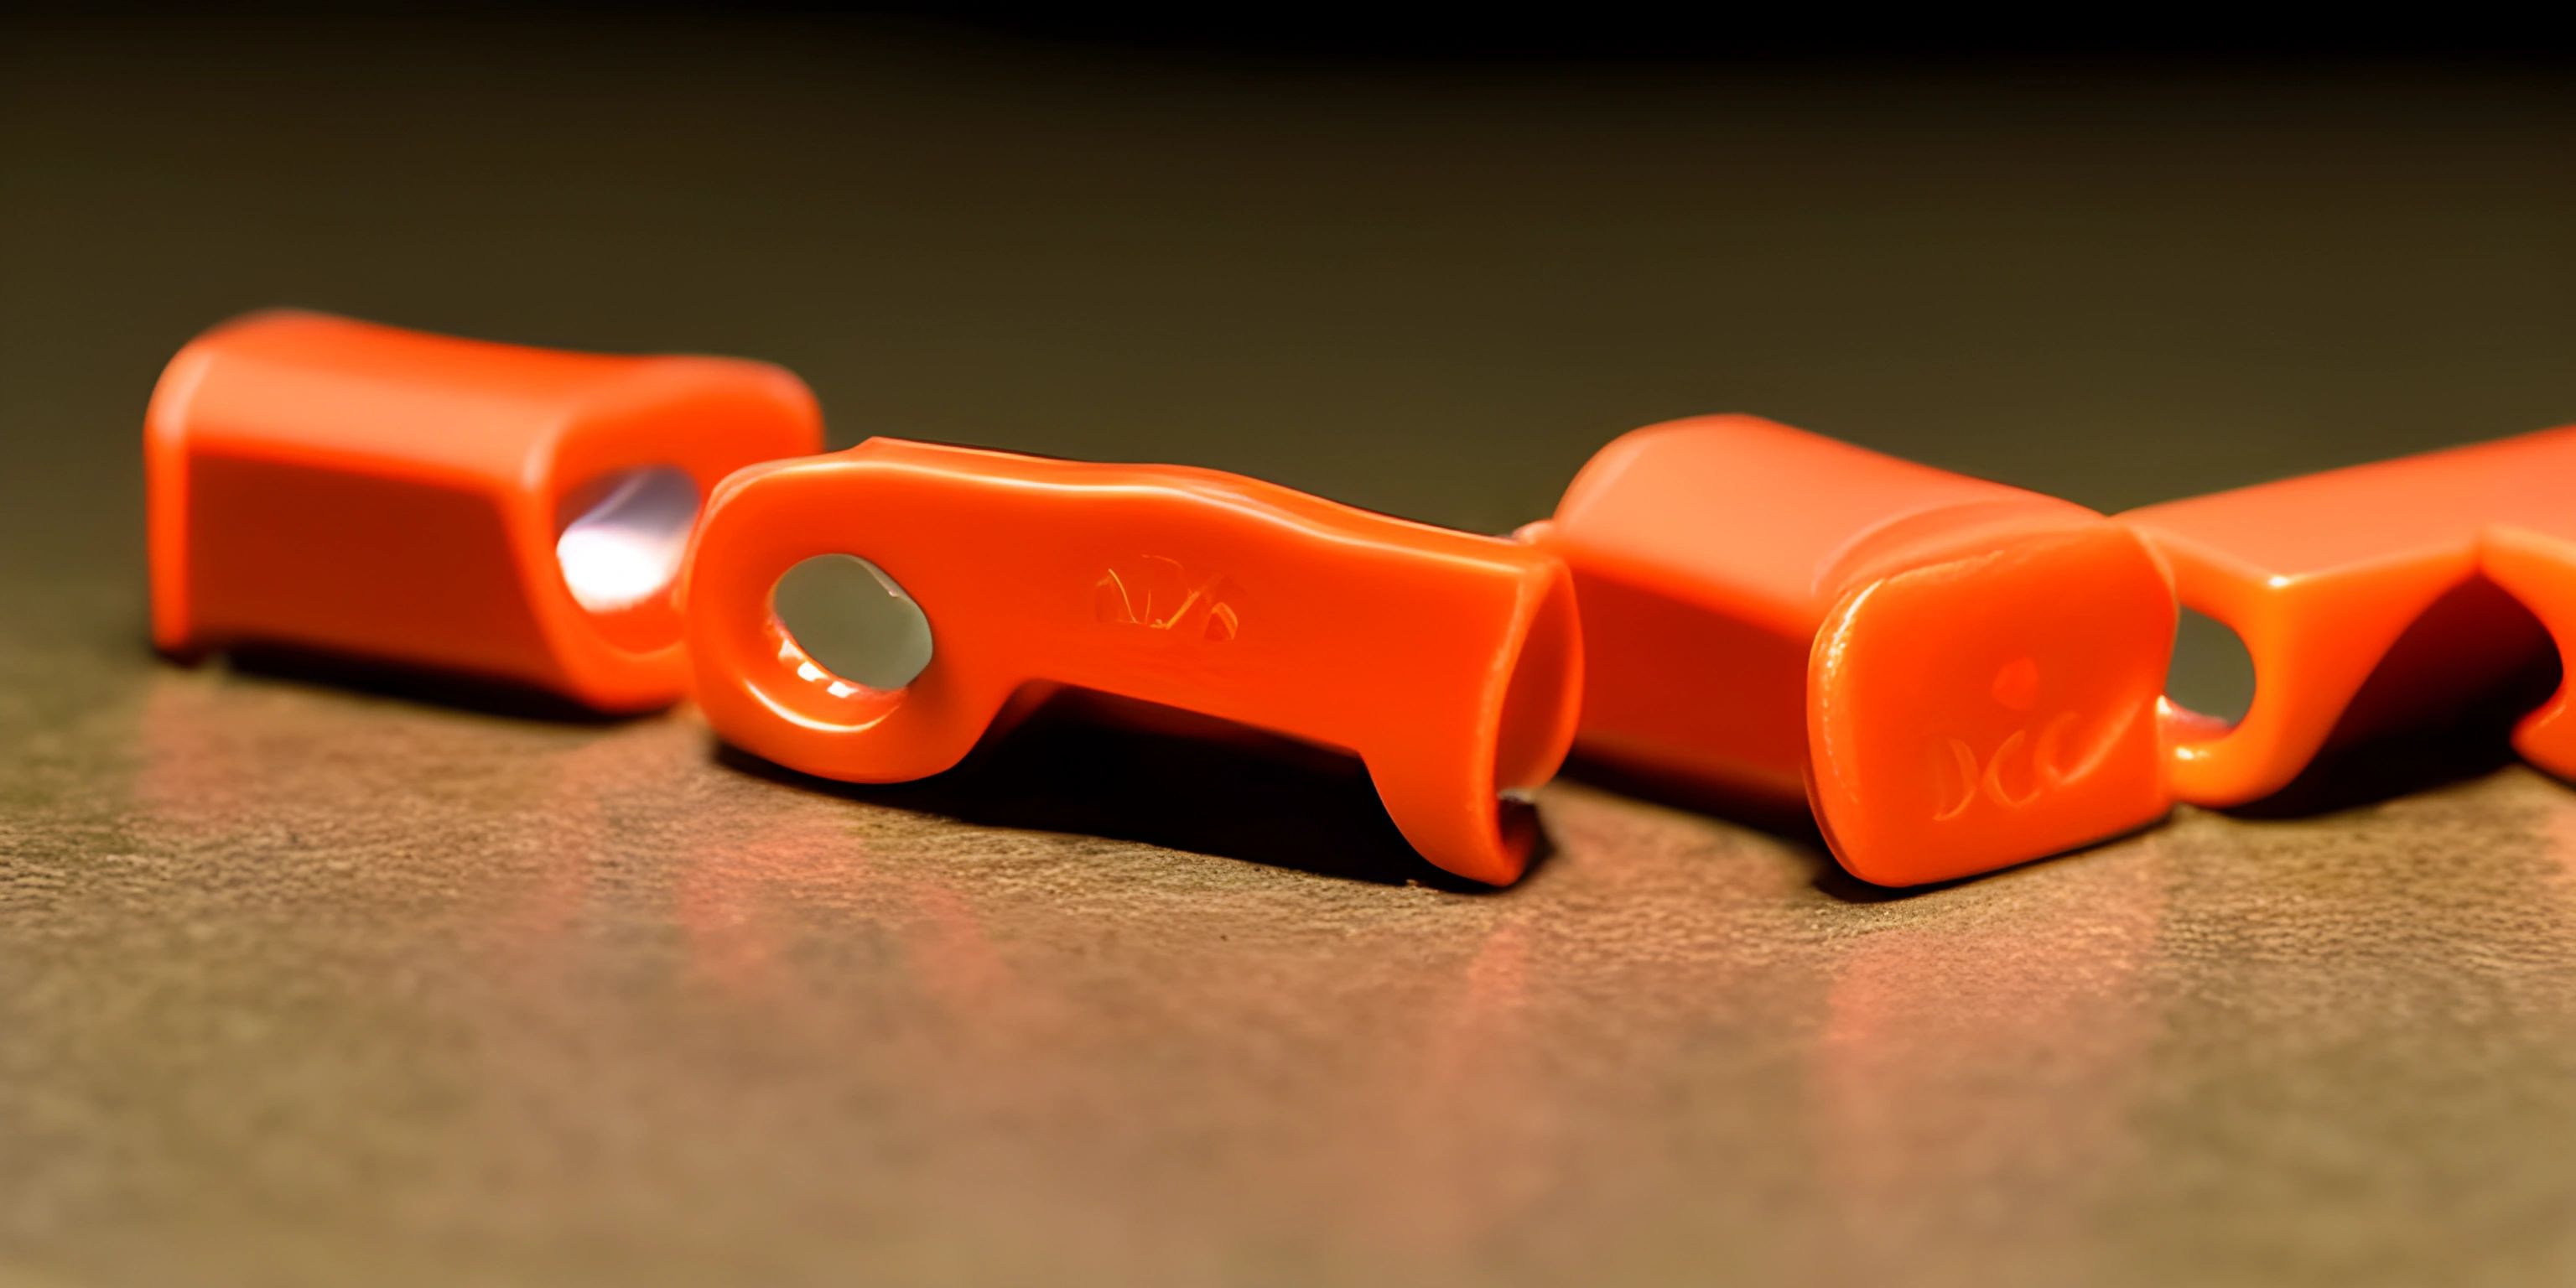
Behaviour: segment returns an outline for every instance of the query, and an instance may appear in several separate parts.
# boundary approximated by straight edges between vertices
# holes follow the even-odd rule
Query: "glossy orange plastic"
[[[2475,691],[2549,643],[2531,629],[2534,617],[2563,651],[2576,625],[2576,428],[2566,428],[2156,505],[2121,515],[2169,564],[2183,604],[2231,627],[2243,641],[2256,669],[2256,692],[2244,717],[2232,726],[2167,703],[2172,781],[2180,799],[2216,806],[2244,803],[2280,790],[2328,746],[2399,728]],[[2512,743],[2523,756],[2560,777],[2576,777],[2576,735],[2563,686],[2517,726]],[[2406,669],[2396,684],[2365,684],[2390,664]],[[2355,705],[2367,691],[2382,697],[2369,711]]]
[[[888,782],[922,778],[956,765],[997,720],[1058,686],[1097,691],[1221,719],[1351,753],[1363,760],[1394,823],[1430,863],[1481,882],[1508,884],[1523,872],[1535,833],[1525,812],[1499,796],[1547,781],[1567,753],[1581,692],[1581,643],[1570,578],[1559,560],[1513,541],[1440,529],[1351,508],[1256,480],[1200,469],[1071,462],[878,438],[842,453],[747,468],[713,494],[692,549],[683,600],[700,706],[721,737],[799,772],[847,781]],[[929,619],[933,651],[926,669],[901,689],[877,690],[833,675],[808,657],[772,612],[772,587],[802,559],[836,552],[865,558],[905,589]]]
[[[1839,862],[1862,879],[1895,887],[1955,878],[2063,851],[2147,824],[2166,812],[2155,712],[2169,660],[2177,611],[2163,573],[2136,537],[2096,513],[2057,499],[1912,464],[1756,418],[1720,415],[1635,430],[1602,449],[1575,478],[1552,520],[1524,529],[1528,540],[1563,555],[1577,576],[1589,673],[1578,744],[1585,754],[1638,774],[1758,800],[1807,800]]]
[[[283,647],[474,676],[543,690],[607,712],[666,706],[686,691],[680,624],[669,593],[698,499],[732,470],[755,461],[820,449],[820,419],[813,397],[793,375],[771,365],[721,358],[576,354],[428,335],[315,313],[258,313],[218,326],[189,343],[164,370],[146,417],[153,635],[161,649],[181,656],[243,646]]]

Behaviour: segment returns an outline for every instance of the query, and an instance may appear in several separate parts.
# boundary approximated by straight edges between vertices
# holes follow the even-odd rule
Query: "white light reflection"
[[[575,601],[587,611],[606,614],[633,608],[664,592],[678,574],[700,501],[695,484],[686,472],[668,465],[634,470],[616,477],[602,500],[568,524],[558,538],[556,551],[563,578]]]

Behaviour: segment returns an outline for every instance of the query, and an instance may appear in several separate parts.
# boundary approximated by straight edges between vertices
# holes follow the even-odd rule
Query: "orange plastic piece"
[[[1912,464],[1762,420],[1723,415],[1635,430],[1602,449],[1575,478],[1553,520],[1526,528],[1525,537],[1564,556],[1576,573],[1590,670],[1578,743],[1583,753],[1635,773],[1759,801],[1806,799],[1837,859],[1859,878],[1894,887],[1955,878],[2063,851],[2147,824],[2167,811],[2154,710],[2168,664],[2177,610],[2162,572],[2136,537],[2094,512],[2057,499]]]
[[[1570,578],[1559,560],[1515,542],[1405,522],[1230,474],[1190,468],[1071,462],[878,438],[837,454],[757,466],[733,476],[713,494],[693,548],[683,596],[699,702],[720,736],[775,763],[824,777],[869,783],[918,779],[954,766],[1001,716],[1060,686],[1097,691],[1208,716],[1352,753],[1364,762],[1395,826],[1434,865],[1489,884],[1513,882],[1527,864],[1535,829],[1498,794],[1543,784],[1566,756],[1580,699],[1581,647]],[[871,561],[918,602],[932,627],[932,661],[906,687],[881,691],[835,676],[807,657],[771,610],[772,586],[802,559],[838,552]]]
[[[542,689],[607,712],[666,706],[686,691],[679,622],[669,591],[698,499],[730,471],[754,461],[818,450],[821,424],[813,397],[791,373],[765,364],[721,358],[576,354],[435,336],[311,313],[266,311],[223,324],[194,339],[166,367],[147,411],[146,449],[154,640],[178,656],[241,646],[285,647],[457,673]],[[623,508],[628,541],[573,565],[578,521]],[[599,591],[577,595],[566,569],[602,573]]]
[[[2170,566],[2182,603],[2233,628],[2255,663],[2257,690],[2244,718],[2232,726],[2167,703],[2173,789],[2184,800],[2221,807],[2279,791],[2328,746],[2400,727],[2472,692],[2547,643],[2531,636],[2532,616],[2564,647],[2576,623],[2576,428],[2565,428],[2146,507],[2119,517],[2150,541]],[[2513,745],[2524,757],[2560,777],[2576,777],[2576,732],[2563,686],[2514,730]],[[2400,683],[2370,686],[2386,709],[2358,710],[2355,701],[2402,640],[2412,638]],[[2493,593],[2496,588],[2528,610],[2527,617]],[[2411,635],[2428,617],[2434,631]]]

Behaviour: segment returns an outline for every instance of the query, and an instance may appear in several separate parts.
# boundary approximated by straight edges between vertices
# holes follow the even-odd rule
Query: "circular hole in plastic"
[[[696,483],[688,473],[673,466],[649,466],[604,476],[569,495],[563,508],[574,516],[560,528],[555,553],[565,584],[577,604],[594,615],[626,612],[665,595],[678,575],[700,504]]]
[[[843,680],[874,690],[897,690],[909,685],[931,662],[934,650],[928,617],[900,584],[870,561],[848,554],[827,554],[807,558],[788,570],[772,588],[772,610],[781,626],[809,660]]]
[[[2186,608],[2179,615],[2176,640],[2166,685],[2167,696],[2179,706],[2230,725],[2242,720],[2255,696],[2256,676],[2253,661],[2242,639],[2226,624]]]

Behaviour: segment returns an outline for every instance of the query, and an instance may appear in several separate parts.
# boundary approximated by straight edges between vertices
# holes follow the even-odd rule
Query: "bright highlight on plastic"
[[[566,526],[556,544],[556,555],[568,590],[580,607],[595,614],[629,610],[666,592],[678,574],[699,505],[697,486],[686,472],[671,466],[655,466],[623,473],[613,479],[605,497]]]

